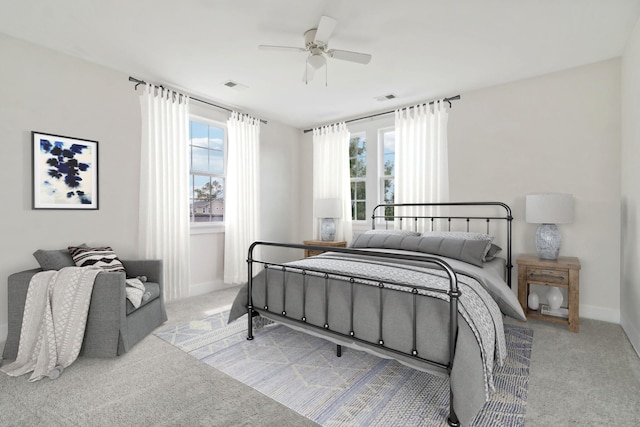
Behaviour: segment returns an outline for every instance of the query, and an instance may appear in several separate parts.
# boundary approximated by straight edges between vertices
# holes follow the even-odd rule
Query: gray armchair
[[[157,327],[167,320],[164,304],[161,260],[142,260],[128,261],[122,260],[127,277],[146,276],[145,289],[150,295],[137,309],[126,299],[125,282],[125,272],[102,272],[96,276],[92,293],[84,339],[80,355],[87,357],[114,357],[129,351],[133,346]],[[23,313],[28,287],[31,277],[42,269],[33,269],[10,275],[8,279],[8,334],[3,353],[3,360],[13,360],[17,357]]]

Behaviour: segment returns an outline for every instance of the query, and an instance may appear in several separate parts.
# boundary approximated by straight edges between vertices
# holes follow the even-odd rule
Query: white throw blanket
[[[16,360],[0,369],[11,376],[18,376],[33,371],[29,381],[37,381],[46,376],[52,379],[57,378],[62,371],[76,359],[82,346],[88,311],[95,277],[103,270],[98,268],[84,267],[66,267],[58,271],[53,270],[40,272],[33,276],[30,282],[26,298],[18,352]]]
[[[143,300],[145,300],[144,296],[146,288],[142,281],[138,278],[131,278],[126,280],[126,285],[125,289],[126,293],[126,298],[132,303],[135,308],[139,308]]]

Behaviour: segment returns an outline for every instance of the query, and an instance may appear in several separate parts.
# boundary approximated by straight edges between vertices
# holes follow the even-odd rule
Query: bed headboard
[[[480,231],[478,227],[482,228],[481,232],[488,234],[501,234],[502,240],[506,240],[506,254],[507,284],[511,289],[512,281],[512,222],[513,218],[511,209],[507,204],[500,202],[444,202],[438,203],[379,204],[373,210],[372,217],[372,230],[383,223],[385,228],[389,228],[390,224],[399,229],[408,229],[421,232],[438,230],[455,231]],[[492,221],[497,224],[492,233]],[[411,211],[407,215],[404,211]]]

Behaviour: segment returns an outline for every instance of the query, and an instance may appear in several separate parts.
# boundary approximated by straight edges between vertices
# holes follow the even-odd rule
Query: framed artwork
[[[65,209],[98,210],[98,142],[94,141],[32,131],[33,183],[33,209]]]

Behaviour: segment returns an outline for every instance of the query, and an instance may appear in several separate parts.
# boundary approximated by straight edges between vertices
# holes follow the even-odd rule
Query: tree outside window
[[[395,131],[393,130],[382,132],[383,146],[383,161],[381,179],[382,177],[382,199],[384,204],[393,204],[394,202],[395,189],[394,185],[395,163]],[[393,216],[394,212],[394,207],[385,207],[385,217],[389,218]]]

